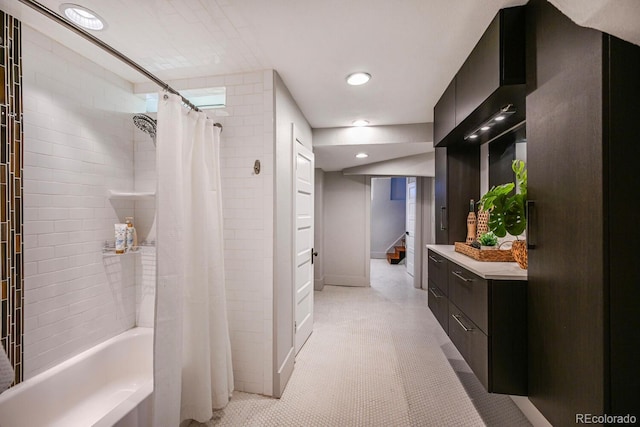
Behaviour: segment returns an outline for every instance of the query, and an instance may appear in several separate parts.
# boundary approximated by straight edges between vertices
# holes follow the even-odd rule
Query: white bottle
[[[133,224],[133,217],[126,217],[125,220],[127,226],[126,235],[126,248],[127,252],[137,249],[138,244],[137,241],[137,233],[135,228]]]
[[[126,244],[127,224],[114,224],[115,232],[115,254],[121,254],[125,253],[126,248]]]

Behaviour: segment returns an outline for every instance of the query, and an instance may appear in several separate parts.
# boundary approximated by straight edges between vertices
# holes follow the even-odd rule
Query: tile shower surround
[[[124,222],[124,216],[135,216],[134,201],[108,200],[108,189],[130,191],[134,189],[134,139],[136,131],[132,121],[132,115],[145,110],[145,101],[134,95],[131,84],[29,27],[23,25],[24,131],[24,268],[25,272],[24,317],[24,377],[28,378],[136,325],[136,305],[135,270],[141,254],[102,258],[102,247],[105,240],[113,238],[113,223]]]
[[[0,112],[1,116],[0,131],[1,144],[0,155],[0,245],[2,265],[1,272],[1,341],[15,370],[15,384],[22,380],[24,371],[23,354],[23,301],[24,277],[22,268],[23,240],[22,218],[23,214],[22,189],[23,163],[22,148],[23,144],[22,117],[21,23],[16,19],[0,11],[0,21],[2,21],[2,31],[0,35]]]

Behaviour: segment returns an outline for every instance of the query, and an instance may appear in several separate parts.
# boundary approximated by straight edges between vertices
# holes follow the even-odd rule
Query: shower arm
[[[168,84],[116,49],[74,24],[64,18],[45,6],[34,0],[17,0],[21,3],[33,9],[43,15],[72,31],[83,38],[126,64],[151,80],[167,92],[180,96],[184,104],[196,111],[201,111],[201,110]],[[222,130],[223,126],[219,123],[213,124]]]

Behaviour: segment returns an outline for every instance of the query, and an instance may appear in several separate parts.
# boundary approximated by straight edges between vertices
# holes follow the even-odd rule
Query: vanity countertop
[[[456,252],[453,245],[425,245],[429,249],[485,279],[498,280],[527,280],[527,270],[521,269],[516,262],[482,262],[474,259],[461,253]]]

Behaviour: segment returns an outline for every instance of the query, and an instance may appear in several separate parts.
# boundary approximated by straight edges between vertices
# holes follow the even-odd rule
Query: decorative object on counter
[[[528,268],[528,257],[527,242],[524,240],[517,240],[512,242],[512,250],[513,256],[515,260],[521,268],[526,269]]]
[[[500,249],[490,250],[485,250],[477,249],[462,242],[455,242],[454,247],[455,251],[470,257],[478,261],[487,262],[514,262],[515,260],[511,249],[505,250]]]
[[[483,234],[478,238],[478,242],[480,243],[482,251],[483,250],[491,250],[498,249],[497,245],[498,241],[498,239],[493,232],[488,232]]]
[[[489,211],[490,215],[488,225],[490,230],[498,237],[505,237],[508,233],[516,238],[511,248],[514,253],[517,249],[518,254],[514,254],[514,258],[521,268],[527,269],[527,251],[526,241],[521,241],[517,238],[526,230],[526,211],[525,206],[527,198],[527,172],[524,161],[518,160],[513,160],[512,167],[516,177],[516,183],[508,183],[493,187],[484,195],[478,203],[485,211]],[[519,192],[513,193],[517,185]]]
[[[479,206],[477,217],[477,222],[476,239],[478,239],[481,235],[486,234],[489,230],[488,224],[489,220],[489,216],[490,216],[488,211],[483,210],[481,206]]]
[[[469,213],[467,219],[467,232],[466,243],[471,244],[476,238],[476,223],[475,204],[472,198],[469,205]]]

